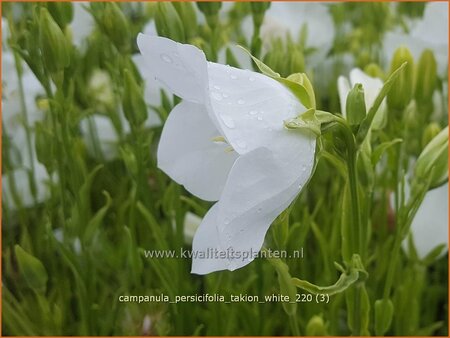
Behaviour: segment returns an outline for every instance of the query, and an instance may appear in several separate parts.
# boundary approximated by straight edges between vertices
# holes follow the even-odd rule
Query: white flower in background
[[[192,268],[192,273],[203,274],[225,269],[234,270],[251,262],[254,258],[243,259],[242,255],[259,252],[270,224],[293,201],[309,178],[313,167],[315,151],[315,136],[289,131],[284,128],[283,121],[295,117],[305,109],[288,89],[276,81],[264,75],[206,61],[205,54],[194,46],[180,44],[168,39],[138,34],[138,46],[148,63],[148,72],[144,77],[156,77],[175,94],[183,99],[171,112],[164,126],[158,150],[158,167],[196,196],[209,201],[218,201],[206,214],[195,235],[193,242],[194,257]],[[222,255],[210,254],[218,250]]]
[[[303,28],[307,29],[306,47],[316,49],[308,60],[307,64],[312,67],[318,66],[325,58],[332,46],[334,39],[335,32],[333,19],[326,5],[313,2],[272,2],[270,7],[265,13],[264,20],[261,29],[261,37],[264,42],[270,42],[271,39],[278,37],[284,39],[288,33],[293,37],[294,41],[298,41],[299,35]],[[247,39],[251,38],[253,31],[253,25],[250,17],[243,24],[243,31],[247,33]]]
[[[186,244],[192,244],[193,239],[196,232],[202,221],[202,218],[195,214],[191,212],[186,212],[184,220],[183,227],[184,240]]]
[[[441,244],[446,244],[447,248],[444,252],[448,251],[448,183],[447,183],[439,187],[429,191],[426,195],[422,203],[417,212],[411,225],[411,230],[413,237],[414,244],[417,250],[419,257],[423,259],[432,249]],[[406,241],[403,245],[406,246]]]
[[[22,81],[27,120],[30,131],[31,150],[28,143],[20,91],[20,84],[16,69],[14,55],[4,43],[2,53],[2,115],[3,137],[8,137],[8,149],[11,162],[10,164],[14,169],[2,174],[2,189],[3,201],[8,208],[12,210],[17,208],[12,192],[13,182],[17,196],[21,201],[22,206],[29,207],[33,205],[35,201],[32,196],[30,179],[34,167],[34,179],[36,183],[36,202],[43,202],[49,194],[46,182],[50,179],[45,169],[37,160],[34,147],[34,134],[33,127],[36,122],[43,119],[43,111],[38,108],[36,101],[37,97],[44,94],[44,90],[40,83],[26,64],[22,62]],[[3,39],[8,38],[7,21],[2,17]]]
[[[340,102],[342,115],[346,118],[346,102],[348,94],[353,87],[357,84],[361,84],[363,86],[366,112],[371,108],[383,85],[382,79],[371,77],[358,68],[354,68],[350,73],[350,82],[345,76],[339,76],[338,81],[338,91]],[[382,125],[384,117],[384,113],[386,112],[386,103],[384,99],[375,116],[373,124],[374,128],[376,129]]]
[[[448,2],[431,2],[426,4],[425,10],[422,20],[419,20],[409,33],[394,32],[390,32],[386,34],[383,45],[386,59],[390,62],[395,51],[399,46],[404,45],[408,47],[417,62],[423,50],[428,48],[433,50],[438,66],[439,73],[444,74],[448,66]]]

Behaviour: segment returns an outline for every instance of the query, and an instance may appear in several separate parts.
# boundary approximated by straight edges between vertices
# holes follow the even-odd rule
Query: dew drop
[[[248,112],[250,113],[248,114],[252,115],[256,115],[258,112],[256,110],[252,110]]]
[[[225,125],[226,126],[231,129],[235,128],[235,124],[233,119],[229,116],[225,115],[221,115],[222,120]]]
[[[232,74],[230,76],[231,79],[236,80],[238,77],[236,75]]]
[[[168,63],[172,63],[173,61],[171,57],[166,54],[161,54],[161,58],[164,62]]]
[[[258,115],[257,120],[262,121],[263,119],[263,117],[259,116]]]
[[[302,171],[305,172],[306,170],[306,166],[302,166]]]
[[[221,88],[219,86],[215,85],[212,87],[217,90],[220,90]]]
[[[229,218],[225,218],[224,220],[224,224],[229,224],[230,223],[230,219]],[[231,237],[229,233],[226,235],[229,237]]]
[[[255,80],[255,78],[251,76],[250,78],[249,76],[249,81],[252,82],[256,81]]]
[[[236,102],[241,105],[245,104],[245,100],[241,99],[240,99]]]
[[[261,207],[257,209],[258,214],[259,213],[263,210],[262,209]]]
[[[226,93],[222,93],[223,98],[227,98],[230,96]]]
[[[211,92],[211,96],[215,99],[219,101],[222,100],[222,95],[220,93],[216,92]]]

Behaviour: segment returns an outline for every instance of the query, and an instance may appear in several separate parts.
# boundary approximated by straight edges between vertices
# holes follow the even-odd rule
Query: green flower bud
[[[172,3],[176,10],[182,22],[186,38],[186,41],[196,36],[197,36],[197,15],[194,7],[191,2],[174,2]]]
[[[128,52],[130,45],[130,41],[129,39],[130,35],[129,26],[126,18],[124,14],[120,8],[116,3],[105,3],[105,7],[101,14],[101,26],[103,31],[109,38],[118,50],[124,52]]]
[[[130,174],[136,177],[138,172],[138,166],[136,157],[133,151],[130,146],[126,144],[124,147],[119,148],[120,155],[124,162],[126,167]]]
[[[290,56],[291,57],[290,64],[290,74],[304,72],[305,67],[305,63],[304,56],[302,52],[296,49],[293,52]]]
[[[146,121],[147,117],[147,108],[145,102],[143,98],[142,88],[138,84],[135,79],[132,73],[125,68],[124,74],[125,78],[124,87],[124,91],[122,104],[125,116],[128,121],[132,127],[137,127],[141,125]]]
[[[270,8],[270,2],[252,2],[250,3],[251,9],[253,16],[254,27],[259,27],[261,26],[264,19],[265,12]]]
[[[219,2],[196,2],[197,6],[200,11],[204,14],[207,21],[209,27],[213,30],[217,27],[218,21],[218,14],[223,3]]]
[[[53,134],[50,129],[46,128],[42,122],[37,122],[35,126],[35,147],[36,151],[37,159],[40,163],[44,165],[48,173],[54,172],[55,166],[55,138]]]
[[[364,90],[362,84],[354,84],[356,85],[352,88],[347,97],[346,104],[347,119],[350,125],[359,125],[366,115],[366,109],[364,95]]]
[[[416,177],[424,180],[429,179],[430,174],[432,174],[430,183],[430,187],[436,187],[448,178],[448,125],[428,143],[421,153],[417,160],[414,172]]]
[[[438,123],[434,122],[433,122],[429,124],[425,129],[422,136],[422,149],[435,137],[438,135],[441,130],[441,128]]]
[[[73,4],[69,2],[48,2],[47,7],[49,12],[52,16],[53,18],[62,30],[64,30],[67,25],[73,20],[73,15],[74,13],[73,8]]]
[[[39,38],[40,47],[44,63],[47,69],[52,73],[58,72],[69,66],[70,62],[70,47],[66,38],[61,29],[51,16],[46,8],[42,7],[40,11],[39,24],[40,33]]]
[[[155,17],[155,23],[158,35],[169,38],[175,41],[181,42],[185,42],[185,34],[182,22],[178,13],[172,3],[163,1],[165,2],[158,2]]]
[[[384,300],[386,299],[380,299],[375,301],[375,307],[374,305],[375,313],[375,335],[381,336],[385,334],[389,328],[392,322],[394,307],[392,302],[390,299]]]
[[[306,328],[306,336],[328,336],[328,334],[326,326],[322,317],[317,315],[311,317],[311,318],[308,322]]]
[[[364,69],[364,72],[370,76],[373,77],[377,78],[384,79],[384,73],[381,68],[377,64],[373,63],[369,63]]]
[[[44,294],[46,290],[48,277],[47,272],[42,262],[32,255],[23,250],[19,245],[15,245],[14,249],[21,275],[22,275],[29,288],[41,294]]]
[[[427,48],[422,54],[419,60],[417,67],[416,83],[415,94],[415,98],[417,102],[422,104],[431,102],[433,93],[436,87],[437,79],[437,66],[435,58],[433,52]]]
[[[403,110],[412,99],[413,91],[414,71],[413,73],[414,60],[408,48],[404,47],[399,47],[395,52],[391,64],[391,68],[390,75],[405,62],[407,62],[404,70],[399,75],[394,82],[391,89],[387,95],[387,103],[390,108],[398,110]]]

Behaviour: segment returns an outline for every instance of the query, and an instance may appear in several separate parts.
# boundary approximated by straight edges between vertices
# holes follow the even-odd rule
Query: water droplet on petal
[[[171,57],[166,54],[161,54],[161,56],[160,56],[163,61],[167,63],[172,63],[173,61]]]
[[[236,75],[232,74],[230,76],[231,79],[236,80],[238,77]]]
[[[306,166],[302,166],[302,171],[305,172],[306,170]]]
[[[226,126],[231,129],[235,128],[235,124],[233,119],[229,116],[225,115],[221,115],[221,118],[223,122],[225,125]]]
[[[263,117],[261,116],[259,116],[256,118],[260,121],[264,120],[263,119]]]
[[[301,183],[298,188],[301,189],[303,188],[303,185]]]
[[[226,93],[222,93],[222,95],[225,99],[226,98],[230,96]]]
[[[217,90],[220,90],[221,88],[219,86],[215,85],[212,87]]]
[[[225,218],[224,220],[224,224],[226,224],[226,225],[230,223],[230,219],[229,218]],[[226,235],[229,237],[231,237],[229,233]]]
[[[236,102],[241,105],[245,104],[245,100],[241,99],[240,99]]]
[[[262,209],[261,207],[257,209],[258,214],[259,213],[263,210]]]
[[[256,81],[255,80],[255,78],[251,76],[250,78],[249,76],[249,81],[252,82]]]
[[[222,95],[220,93],[216,92],[211,92],[211,96],[215,99],[219,101],[222,100]]]
[[[256,115],[258,112],[256,110],[252,110],[248,112],[250,113],[248,114],[252,115]]]

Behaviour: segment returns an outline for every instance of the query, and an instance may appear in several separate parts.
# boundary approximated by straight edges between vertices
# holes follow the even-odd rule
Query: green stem
[[[291,329],[292,332],[294,336],[301,336],[296,315],[297,314],[291,314],[293,315],[289,315],[289,322]]]

